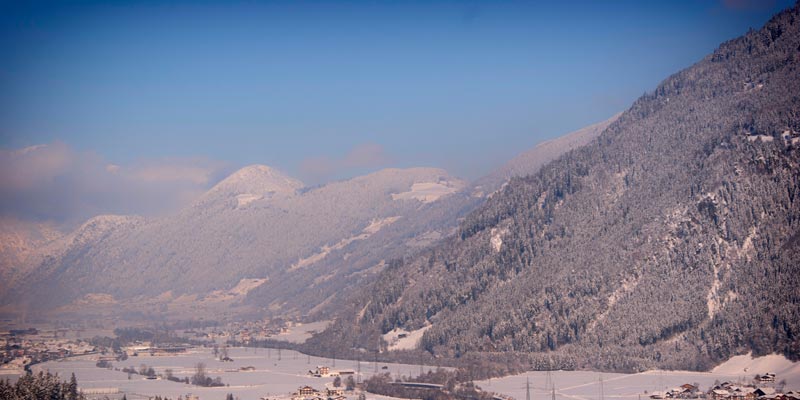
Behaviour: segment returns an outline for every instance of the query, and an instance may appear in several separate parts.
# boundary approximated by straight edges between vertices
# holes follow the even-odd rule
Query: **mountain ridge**
[[[173,301],[192,292],[198,296],[233,287],[248,279],[261,282],[236,299],[238,306],[269,313],[326,315],[336,308],[345,288],[368,283],[386,264],[386,260],[401,254],[412,253],[453,233],[458,219],[483,201],[482,195],[476,195],[475,185],[452,177],[443,169],[430,167],[388,168],[365,175],[314,187],[305,187],[303,183],[272,167],[256,164],[238,169],[211,188],[197,200],[173,215],[155,218],[127,217],[95,217],[40,252],[34,266],[27,267],[17,289],[2,288],[10,298],[20,299],[19,291],[33,290],[40,293],[42,308],[58,307],[89,294],[140,303],[142,308],[165,307],[158,299]],[[337,215],[348,208],[330,228],[308,230],[304,228],[315,225],[315,215]],[[233,266],[232,272],[213,278],[213,269]],[[502,185],[499,178],[483,186],[495,190]],[[296,234],[306,235],[304,248],[293,245],[300,238]],[[569,143],[553,151],[566,151],[576,145]],[[543,164],[535,162],[529,168],[534,171]],[[118,301],[117,307],[125,308],[127,303]],[[149,284],[139,285],[145,279]],[[360,205],[353,202],[368,201]]]
[[[395,329],[413,331],[428,326],[418,348],[439,357],[512,355],[533,368],[595,368],[617,370],[640,370],[652,368],[704,369],[735,354],[779,352],[794,360],[800,358],[800,298],[797,293],[800,240],[799,164],[800,94],[800,4],[777,15],[761,29],[725,43],[698,63],[665,79],[652,93],[645,94],[587,146],[568,152],[531,176],[516,178],[464,219],[455,235],[409,259],[398,259],[341,313],[337,322],[308,345],[322,350],[327,342],[350,348],[374,348],[379,337]]]

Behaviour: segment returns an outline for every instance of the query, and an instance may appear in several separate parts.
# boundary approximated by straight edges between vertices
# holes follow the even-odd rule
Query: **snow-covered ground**
[[[169,356],[144,356],[132,357],[125,361],[113,363],[115,368],[132,367],[138,369],[142,363],[162,374],[169,367],[177,377],[191,376],[198,361],[205,363],[208,376],[219,377],[229,386],[217,388],[204,388],[163,380],[147,380],[138,375],[132,375],[130,380],[127,373],[95,367],[95,357],[82,357],[35,365],[34,370],[48,370],[66,378],[74,372],[82,388],[117,388],[129,398],[136,398],[135,394],[155,396],[160,395],[174,398],[189,393],[199,395],[201,399],[221,399],[229,392],[242,399],[258,399],[263,396],[286,397],[300,386],[307,385],[323,390],[334,378],[313,378],[307,372],[319,365],[329,366],[333,370],[359,370],[359,362],[347,360],[335,360],[307,356],[297,352],[285,350],[280,352],[273,349],[233,348],[228,351],[234,362],[221,362],[214,358],[210,349],[195,349],[185,354]],[[648,393],[667,390],[688,383],[699,385],[704,392],[717,381],[750,381],[757,374],[771,372],[777,375],[777,381],[786,380],[785,391],[800,389],[800,364],[791,362],[780,356],[774,355],[755,359],[745,356],[735,357],[710,372],[670,371],[651,371],[635,374],[600,373],[588,371],[540,371],[476,382],[483,389],[523,400],[526,394],[526,379],[530,380],[532,400],[549,400],[554,386],[557,400],[599,400],[601,389],[601,378],[604,398],[627,400],[647,399]],[[360,363],[363,380],[374,374],[388,372],[394,377],[399,375],[416,376],[420,371],[419,365],[364,362]],[[241,371],[240,368],[253,366],[255,371]],[[435,368],[425,365],[424,371]],[[369,399],[382,397],[369,395]]]
[[[141,364],[153,367],[159,375],[169,368],[176,377],[192,376],[196,363],[201,362],[206,364],[207,375],[211,377],[221,377],[222,382],[231,386],[212,388],[205,388],[163,380],[147,380],[139,375],[132,375],[130,380],[127,373],[95,367],[96,357],[84,357],[50,362],[34,366],[34,371],[45,370],[67,377],[74,372],[81,388],[117,388],[130,399],[139,397],[135,395],[166,396],[174,399],[181,395],[185,397],[188,392],[199,396],[201,400],[224,399],[227,393],[233,393],[236,398],[257,400],[263,396],[276,397],[286,397],[301,386],[308,385],[320,390],[333,381],[334,377],[314,378],[307,374],[319,365],[329,366],[332,371],[343,370],[358,371],[359,367],[357,361],[328,359],[308,356],[287,349],[280,352],[274,349],[232,348],[228,352],[234,362],[222,362],[212,356],[211,349],[199,348],[182,355],[164,356],[145,356],[130,357],[125,361],[112,363],[115,368],[132,367],[138,370]],[[399,375],[418,375],[420,370],[418,365],[379,363],[360,362],[362,378],[366,379],[375,373],[389,372],[393,377]],[[240,368],[253,366],[255,371],[241,371]],[[425,367],[425,371],[432,369],[436,367]],[[370,395],[370,399],[379,397]]]
[[[706,391],[717,381],[735,381],[750,382],[756,374],[771,372],[777,374],[776,381],[786,380],[785,391],[800,389],[800,363],[793,363],[782,356],[774,355],[752,359],[749,355],[734,357],[709,372],[675,371],[651,371],[635,374],[619,374],[578,371],[530,372],[523,374],[476,382],[483,389],[506,395],[521,400],[526,398],[526,378],[530,380],[531,388],[531,398],[535,400],[551,398],[551,388],[555,386],[557,400],[594,400],[600,398],[601,387],[600,382],[602,377],[602,391],[605,398],[638,400],[647,398],[647,394],[656,391],[664,391],[686,383],[698,384],[701,390]]]
[[[291,271],[306,267],[318,262],[326,257],[333,251],[343,249],[351,243],[358,240],[365,240],[385,227],[399,220],[402,216],[394,216],[381,219],[373,219],[368,226],[364,228],[360,234],[342,239],[337,243],[331,246],[325,245],[319,249],[319,251],[307,257],[300,259],[288,269]]]
[[[451,182],[419,182],[413,184],[410,191],[400,193],[392,194],[392,198],[395,200],[418,200],[424,203],[434,202],[440,198],[456,192],[461,188],[462,184],[454,184]]]
[[[790,361],[781,355],[772,354],[767,356],[754,358],[749,355],[736,356],[713,369],[712,373],[719,374],[751,376],[768,372],[775,373],[778,381],[786,378],[787,386],[794,388],[800,388],[800,363]]]
[[[289,327],[286,331],[271,337],[270,339],[284,341],[292,343],[303,343],[310,338],[315,333],[325,330],[330,321],[319,321],[305,324],[301,323],[297,323]]]
[[[429,329],[432,325],[428,325],[415,331],[408,331],[397,328],[383,335],[383,339],[389,344],[388,349],[391,350],[410,350],[416,348],[419,344],[425,331]]]

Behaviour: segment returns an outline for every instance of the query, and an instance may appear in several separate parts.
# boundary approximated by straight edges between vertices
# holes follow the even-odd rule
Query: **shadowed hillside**
[[[315,342],[373,348],[378,336],[397,328],[412,331],[428,326],[418,346],[432,354],[459,357],[469,354],[518,353],[540,367],[571,368],[583,366],[629,370],[655,367],[706,368],[735,354],[779,352],[795,360],[800,356],[800,223],[800,69],[800,9],[799,5],[774,17],[762,29],[725,43],[698,63],[666,79],[654,91],[641,97],[593,142],[558,159],[531,176],[514,180],[463,221],[456,235],[415,257],[395,260],[342,318]]]

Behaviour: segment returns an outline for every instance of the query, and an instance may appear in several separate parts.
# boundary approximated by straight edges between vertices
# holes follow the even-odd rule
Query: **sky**
[[[136,213],[148,215],[175,211],[232,171],[248,164],[266,164],[313,185],[387,167],[434,166],[466,179],[475,179],[540,141],[565,134],[624,110],[637,98],[671,74],[700,60],[723,42],[761,25],[792,2],[783,0],[559,1],[429,1],[138,1],[0,2],[0,216],[54,220],[79,219],[99,213]]]

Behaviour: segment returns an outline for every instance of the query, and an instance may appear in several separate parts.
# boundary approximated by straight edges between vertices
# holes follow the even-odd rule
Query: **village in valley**
[[[22,374],[51,371],[67,377],[73,373],[77,375],[81,390],[87,399],[120,399],[149,398],[157,395],[184,400],[222,398],[223,392],[231,392],[234,398],[269,400],[345,400],[390,399],[395,391],[414,398],[458,398],[452,394],[460,389],[426,381],[421,374],[426,367],[428,376],[436,369],[430,366],[329,359],[309,356],[289,349],[256,347],[265,340],[278,338],[301,342],[326,325],[264,320],[172,328],[144,328],[130,327],[110,330],[102,326],[26,326],[12,325],[12,329],[0,330],[0,379],[14,379]],[[690,381],[670,388],[662,383],[638,384],[639,393],[616,394],[610,388],[607,397],[629,397],[633,400],[699,399],[714,400],[800,400],[795,378],[787,380],[778,373],[764,370],[745,376],[740,374],[733,379],[717,379],[712,384],[706,375],[703,385]],[[502,385],[506,377],[477,383],[469,388],[487,399],[520,400],[524,397]],[[603,394],[571,393],[567,387],[557,389],[554,384],[549,391],[525,395],[526,400],[553,399],[602,400]],[[371,392],[366,381],[376,378],[383,383],[381,393]],[[567,381],[581,372],[559,371],[552,373]],[[102,386],[92,383],[95,373],[104,382]]]
[[[34,328],[0,331],[0,376],[24,373],[31,365],[78,355],[97,354],[97,347],[93,345],[87,340],[75,338],[65,338],[67,330],[54,330],[46,334]]]
[[[671,399],[697,399],[722,400],[800,400],[800,392],[794,391],[783,392],[785,383],[776,383],[776,374],[768,372],[754,377],[750,383],[734,382],[724,382],[715,384],[704,392],[696,385],[687,383],[666,391],[658,391],[650,393],[649,398],[654,400]]]

